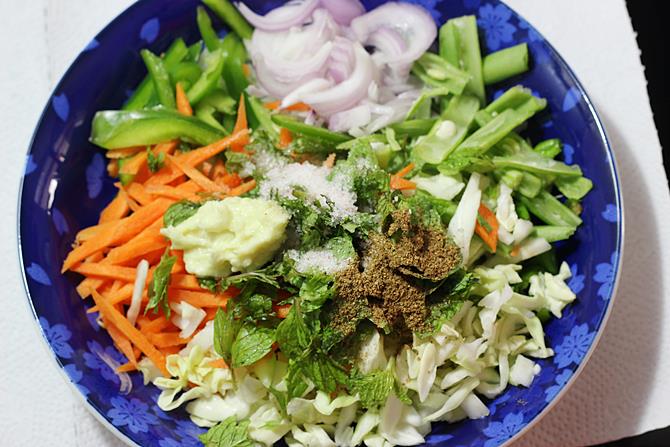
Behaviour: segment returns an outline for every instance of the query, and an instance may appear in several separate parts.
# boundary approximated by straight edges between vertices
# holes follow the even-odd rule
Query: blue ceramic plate
[[[127,443],[148,446],[200,445],[194,437],[202,431],[192,424],[184,412],[165,413],[156,406],[157,388],[143,386],[139,373],[132,376],[134,388],[129,395],[120,394],[117,376],[95,354],[102,351],[123,362],[107,334],[95,322],[96,315],[85,314],[87,305],[75,293],[76,274],[60,275],[60,267],[77,231],[96,222],[100,211],[114,196],[113,180],[106,175],[105,160],[100,150],[88,142],[91,118],[97,110],[119,108],[145,73],[138,51],[146,46],[155,52],[163,51],[178,36],[191,43],[199,39],[195,18],[197,0],[140,0],[123,13],[94,38],[74,62],[56,88],[37,126],[27,160],[19,204],[19,245],[26,289],[38,324],[61,369],[97,415]],[[596,187],[584,200],[583,224],[571,242],[560,247],[560,254],[569,262],[573,275],[569,284],[579,299],[565,310],[563,319],[551,321],[546,328],[548,343],[556,352],[555,357],[538,362],[543,369],[530,388],[512,387],[489,404],[491,412],[488,418],[452,424],[436,424],[427,445],[497,447],[520,433],[554,403],[586,361],[607,318],[619,272],[622,236],[622,206],[613,156],[597,114],[578,80],[560,56],[529,23],[501,2],[492,0],[413,0],[428,9],[439,25],[449,17],[475,13],[486,38],[481,41],[488,52],[527,41],[532,55],[532,71],[498,86],[488,94],[495,96],[513,84],[522,83],[548,100],[549,109],[534,119],[526,133],[535,141],[555,137],[563,139],[565,162],[579,164]],[[263,13],[283,2],[253,0],[249,6]],[[368,10],[384,1],[373,0],[364,2]]]

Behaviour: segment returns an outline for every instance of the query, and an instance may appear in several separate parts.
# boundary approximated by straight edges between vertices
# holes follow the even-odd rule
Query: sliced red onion
[[[303,96],[325,90],[332,87],[332,83],[323,78],[315,78],[301,85],[284,97],[281,103],[281,108],[286,108],[297,103],[302,101]]]
[[[403,54],[407,49],[407,44],[401,34],[396,30],[388,26],[382,26],[370,34],[367,43],[373,46],[389,60],[395,60]]]
[[[334,41],[334,45],[330,55],[330,60],[328,65],[327,74],[335,83],[339,83],[348,78],[353,70],[355,61],[353,46],[350,40],[337,36]]]
[[[330,12],[337,23],[347,26],[355,18],[365,13],[365,7],[357,0],[321,0],[321,6],[325,8]]]
[[[352,20],[351,29],[361,43],[368,44],[371,35],[381,28],[392,28],[402,37],[407,45],[407,49],[395,59],[388,63],[403,64],[412,63],[417,59],[431,46],[437,35],[437,28],[432,18],[422,7],[406,3],[390,2],[382,5],[367,13]]]
[[[338,112],[352,107],[362,99],[366,97],[369,85],[374,76],[374,65],[371,60],[370,56],[360,44],[356,43],[354,49],[356,63],[355,68],[350,77],[344,81],[327,90],[304,96],[303,101],[308,104],[321,115],[326,117]]]
[[[283,82],[276,79],[274,72],[268,68],[262,59],[254,60],[254,67],[257,80],[260,86],[272,96],[276,98],[282,98],[290,93],[306,82],[319,77],[319,75],[315,73],[308,74],[303,77],[290,82]]]
[[[240,13],[257,29],[267,31],[279,31],[286,30],[293,26],[301,25],[308,19],[319,4],[319,0],[306,0],[302,1],[293,1],[271,11],[264,16],[258,15],[243,3],[237,3],[236,5]]]
[[[370,105],[362,104],[347,110],[333,114],[329,120],[329,129],[336,132],[343,132],[348,131],[353,128],[360,128],[368,124],[371,119],[371,114]]]
[[[332,47],[332,43],[326,42],[319,50],[310,57],[300,60],[289,61],[287,60],[269,57],[265,58],[266,64],[275,75],[276,79],[283,82],[291,82],[297,79],[302,78],[307,74],[318,73],[323,73],[329,60],[330,54]]]

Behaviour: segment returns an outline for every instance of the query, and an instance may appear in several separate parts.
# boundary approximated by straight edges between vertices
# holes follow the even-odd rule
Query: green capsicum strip
[[[166,107],[171,108],[176,108],[175,97],[175,93],[171,83],[170,76],[163,60],[148,50],[145,49],[141,51],[141,55],[149,73],[151,75],[156,93],[161,104]]]
[[[292,132],[305,137],[330,143],[339,144],[352,139],[353,138],[346,134],[330,131],[324,128],[312,126],[285,115],[281,115],[277,114],[272,116],[272,121],[279,126],[287,129]]]
[[[178,138],[190,142],[201,145],[209,144],[225,136],[223,131],[205,123],[196,117],[190,117],[169,109],[157,109],[153,110],[133,111],[103,111],[96,113],[92,125],[91,141],[95,144],[106,149],[113,149],[126,147],[150,145],[168,141]]]
[[[250,39],[253,33],[253,29],[243,16],[239,12],[236,7],[227,0],[203,0],[203,2],[211,9],[239,36],[244,39]]]

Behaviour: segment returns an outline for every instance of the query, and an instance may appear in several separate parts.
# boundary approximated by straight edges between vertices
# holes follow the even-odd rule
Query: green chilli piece
[[[247,57],[246,49],[239,37],[232,33],[225,36],[223,40],[221,48],[223,52],[224,61],[223,76],[228,93],[237,101],[250,83],[249,82],[244,71],[244,67]]]
[[[221,41],[219,38],[212,25],[211,19],[205,9],[201,6],[199,6],[196,11],[196,21],[203,41],[207,49],[211,52],[221,48]]]
[[[160,58],[148,50],[144,49],[140,53],[149,73],[150,73],[159,102],[164,106],[172,109],[176,108],[175,94],[168,71],[161,58]]]
[[[465,91],[477,97],[482,105],[485,104],[485,93],[482,69],[482,62],[476,17],[472,15],[451,19],[442,26],[439,33],[439,45],[440,55],[452,64],[453,66],[458,67],[470,75],[470,79],[465,87]]]
[[[210,125],[195,117],[190,117],[169,109],[153,109],[155,110],[132,111],[102,111],[95,114],[92,124],[91,142],[106,149],[114,149],[126,147],[150,145],[172,140],[177,138],[200,145],[207,145],[225,136],[224,132]]]
[[[520,197],[520,202],[534,215],[544,222],[550,225],[561,226],[567,226],[576,227],[582,224],[582,219],[570,209],[547,191],[541,191],[535,198]]]
[[[391,124],[390,126],[395,132],[397,136],[419,137],[428,134],[437,121],[436,117],[431,119],[420,119],[408,120],[398,123]]]
[[[174,67],[168,70],[171,80],[174,85],[179,82],[186,91],[198,80],[202,73],[202,70],[198,64],[194,62],[181,62]]]
[[[427,136],[417,143],[413,150],[413,155],[419,159],[432,164],[437,164],[441,162],[463,141],[467,134],[469,128],[480,105],[479,101],[476,96],[464,95],[452,98],[447,107],[440,120],[437,121]]]
[[[149,73],[136,89],[132,96],[128,100],[123,107],[123,110],[139,110],[145,107],[150,101],[155,92],[152,76]],[[181,38],[174,41],[165,53],[163,58],[163,62],[168,71],[173,69],[187,56],[189,49]]]
[[[312,126],[299,121],[286,115],[276,114],[272,116],[272,121],[279,126],[284,128],[296,134],[312,139],[334,144],[339,144],[351,140],[353,137],[342,133],[330,131],[324,128]]]
[[[205,96],[218,87],[220,82],[222,73],[224,68],[224,58],[222,50],[216,50],[209,55],[206,68],[199,78],[191,87],[186,94],[191,105],[197,105]]]
[[[259,99],[253,96],[248,95],[246,98],[249,105],[249,115],[254,117],[259,127],[266,131],[271,138],[277,139],[279,135],[277,128],[272,119],[272,113],[265,107],[263,105]]]
[[[215,12],[237,35],[244,39],[250,39],[253,33],[253,29],[243,16],[239,13],[238,9],[227,0],[203,0],[203,3]]]
[[[533,231],[533,235],[536,237],[544,238],[547,242],[551,243],[563,240],[567,240],[573,235],[577,228],[570,226],[534,226]]]
[[[499,82],[527,71],[529,67],[529,57],[527,43],[523,43],[518,45],[494,52],[486,56],[483,61],[483,75],[484,83],[488,85]]]
[[[548,158],[554,158],[562,153],[563,146],[561,140],[556,138],[543,141],[537,144],[533,149],[536,152]]]
[[[449,89],[453,94],[458,95],[462,93],[470,79],[470,75],[462,70],[456,67],[443,58],[434,53],[426,52],[415,62],[412,68],[412,72],[424,82],[425,84],[436,88],[441,87]]]
[[[524,150],[512,155],[504,156],[497,156],[492,158],[492,161],[496,167],[505,168],[512,168],[529,172],[541,175],[550,175],[570,177],[582,177],[582,172],[578,165],[569,165],[544,156],[532,150]]]

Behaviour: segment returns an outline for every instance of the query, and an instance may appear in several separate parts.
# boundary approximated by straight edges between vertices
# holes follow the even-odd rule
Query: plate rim
[[[617,160],[602,120],[586,89],[569,64],[548,39],[530,22],[521,14],[504,0],[490,0],[506,7],[515,15],[527,23],[529,30],[538,34],[552,56],[566,72],[586,104],[598,130],[599,140],[604,143],[616,200],[617,231],[616,246],[617,257],[613,282],[606,308],[589,349],[571,376],[549,403],[519,431],[499,446],[508,447],[527,433],[542,419],[547,415],[572,387],[588,363],[600,342],[611,315],[620,284],[625,246],[625,208]],[[43,329],[39,323],[39,319],[29,287],[27,275],[24,263],[21,230],[22,208],[26,175],[20,176],[16,218],[17,247],[21,277],[26,300],[26,305],[33,319],[33,328],[39,333],[42,347],[47,350],[52,364],[56,366],[71,391],[93,417],[122,442],[131,447],[142,447],[104,417],[100,411],[82,394],[70,379],[47,339]],[[30,138],[24,164],[24,171],[27,164],[27,157],[32,154],[35,140],[49,110],[51,102],[63,83],[86,53],[86,46],[72,60],[51,91]],[[138,0],[125,8],[111,19],[91,40],[99,40],[121,19],[148,0]]]

